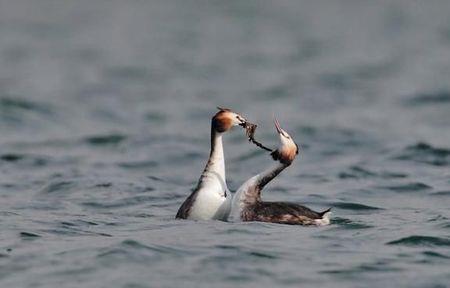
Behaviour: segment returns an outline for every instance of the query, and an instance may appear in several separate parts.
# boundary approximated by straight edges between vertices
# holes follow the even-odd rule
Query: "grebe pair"
[[[211,123],[211,146],[209,159],[195,189],[179,208],[176,218],[199,220],[203,220],[216,219],[226,221],[230,212],[232,196],[227,186],[222,136],[233,127],[238,125],[244,128],[251,124],[242,116],[227,109],[218,107],[219,112],[213,116]]]
[[[210,157],[195,189],[178,210],[176,218],[199,220],[207,220],[211,219],[239,221],[256,221],[286,224],[311,225],[329,225],[330,208],[322,212],[316,212],[304,206],[288,202],[265,202],[261,200],[261,192],[264,187],[292,163],[298,153],[298,147],[289,134],[281,128],[277,120],[275,120],[275,125],[281,144],[278,149],[271,151],[271,157],[278,163],[268,170],[249,179],[237,191],[233,201],[225,180],[225,169],[222,139],[222,135],[233,127],[239,125],[246,129],[248,138],[259,147],[270,150],[253,139],[253,135],[256,125],[250,123],[242,116],[227,109],[219,108],[219,112],[212,118],[211,131],[211,148]]]

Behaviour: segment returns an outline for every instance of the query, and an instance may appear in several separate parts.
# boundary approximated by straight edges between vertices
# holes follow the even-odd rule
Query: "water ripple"
[[[45,166],[53,160],[48,156],[19,153],[7,153],[0,155],[0,164],[2,161],[6,163],[19,165],[31,167],[36,167]]]
[[[442,148],[434,147],[428,143],[420,142],[419,143],[407,147],[398,155],[394,157],[394,159],[408,161],[413,161],[417,162],[424,163],[436,166],[446,166],[450,164],[450,149],[446,148]]]
[[[426,93],[420,94],[406,101],[406,104],[414,106],[431,105],[439,105],[443,104],[450,103],[450,91],[446,90],[442,90],[434,93]]]
[[[50,183],[41,190],[41,193],[51,193],[63,191],[67,191],[77,186],[77,183],[73,181],[61,180],[63,181],[57,181]]]
[[[432,187],[426,184],[419,182],[414,182],[412,183],[403,184],[388,186],[382,186],[379,188],[386,189],[392,191],[401,193],[406,192],[419,192],[428,190],[432,189]]]
[[[143,160],[141,161],[133,161],[123,162],[117,163],[118,166],[125,169],[143,169],[155,167],[159,164],[158,162],[151,160]]]
[[[446,259],[450,259],[450,257],[439,253],[434,251],[426,251],[422,252],[422,254],[428,257],[432,257]]]
[[[237,246],[229,245],[216,245],[216,248],[227,251],[227,253],[237,253],[244,256],[247,256],[255,258],[270,259],[278,259],[279,257],[274,253],[258,250],[247,250]],[[233,252],[228,252],[228,251],[232,251]]]
[[[403,173],[387,171],[375,172],[367,169],[360,166],[351,166],[345,171],[339,173],[338,176],[339,178],[344,179],[352,178],[356,179],[373,178],[377,177],[385,179],[394,178],[404,178],[408,176],[407,174]]]
[[[20,233],[20,237],[25,240],[29,240],[34,239],[42,237],[41,236],[35,233],[23,231],[21,232]]]
[[[362,204],[349,202],[333,202],[331,205],[334,207],[346,210],[382,210],[383,208],[376,207],[374,206],[370,206]]]
[[[440,196],[444,197],[446,196],[450,196],[450,191],[446,191],[448,190],[444,191],[439,191],[431,193],[429,194],[432,196]]]
[[[129,262],[144,263],[147,265],[151,265],[157,263],[163,259],[163,256],[167,261],[167,257],[179,258],[185,255],[191,255],[190,252],[186,252],[182,250],[170,247],[159,245],[148,245],[132,239],[127,239],[118,244],[114,245],[111,247],[101,249],[97,254],[97,258],[103,263],[108,266],[121,264],[121,261]]]
[[[162,196],[139,195],[141,196],[136,196],[128,197],[111,201],[103,200],[105,201],[87,201],[82,203],[83,206],[92,208],[101,209],[106,209],[126,207],[130,206],[139,205],[147,203],[152,203],[158,200],[162,200]],[[165,197],[171,200],[174,196],[169,195]]]
[[[368,273],[379,272],[377,273],[386,272],[392,273],[404,270],[398,267],[393,266],[392,261],[393,260],[383,259],[373,262],[375,263],[364,263],[354,267],[350,268],[339,269],[331,270],[327,270],[321,271],[321,273],[330,274],[336,274],[342,276],[346,276],[350,277],[356,274],[364,273]]]
[[[431,236],[416,235],[412,235],[412,236],[405,237],[400,239],[388,242],[387,245],[395,245],[416,246],[450,246],[450,238],[435,237]]]
[[[345,229],[351,230],[356,229],[364,229],[373,228],[373,226],[358,222],[350,220],[350,219],[338,217],[334,217],[333,219],[332,217],[332,224],[335,224]]]
[[[121,134],[110,134],[106,135],[99,135],[91,136],[84,138],[84,141],[89,144],[93,146],[113,146],[117,145],[121,143],[128,138],[126,137],[128,136]]]
[[[2,113],[6,112],[21,111],[19,110],[26,111],[34,111],[45,114],[48,114],[52,112],[50,105],[46,104],[40,103],[26,99],[22,99],[18,97],[0,97],[0,112]]]

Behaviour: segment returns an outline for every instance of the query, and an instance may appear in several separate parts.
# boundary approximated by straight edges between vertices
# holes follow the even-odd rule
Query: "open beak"
[[[277,119],[277,118],[274,117],[274,121],[275,127],[277,131],[279,134],[283,134],[283,132],[279,123]]]

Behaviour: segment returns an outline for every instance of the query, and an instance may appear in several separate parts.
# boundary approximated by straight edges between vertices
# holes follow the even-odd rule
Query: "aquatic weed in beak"
[[[272,152],[273,150],[269,148],[268,148],[261,143],[257,141],[254,137],[255,132],[256,132],[257,125],[252,123],[246,122],[244,127],[246,130],[246,134],[250,142],[251,142],[262,149],[267,151]]]

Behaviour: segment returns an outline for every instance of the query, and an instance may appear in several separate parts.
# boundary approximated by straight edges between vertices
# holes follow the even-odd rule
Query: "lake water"
[[[450,279],[450,1],[112,1],[0,0],[0,287],[448,287]],[[301,147],[297,160],[265,189],[263,199],[300,202],[316,210],[333,207],[332,224],[326,227],[307,227],[259,223],[201,222],[174,220],[175,213],[196,183],[209,154],[209,125],[216,106],[231,107],[259,125],[256,137],[270,147],[278,142],[271,120],[273,113]],[[235,191],[243,181],[271,165],[270,156],[248,143],[242,130],[235,129],[224,138],[229,189]]]

